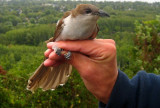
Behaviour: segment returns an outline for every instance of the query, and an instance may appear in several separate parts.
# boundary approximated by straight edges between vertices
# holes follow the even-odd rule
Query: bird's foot
[[[64,55],[65,59],[69,60],[71,56],[71,52],[69,51],[65,54]]]
[[[52,48],[57,55],[60,56],[61,56],[61,51],[62,53],[63,49],[56,47],[58,46],[53,46]]]
[[[63,49],[56,46],[53,46],[52,48],[58,56],[59,56],[63,55],[65,59],[69,60],[71,56],[71,52],[70,51],[66,51]]]

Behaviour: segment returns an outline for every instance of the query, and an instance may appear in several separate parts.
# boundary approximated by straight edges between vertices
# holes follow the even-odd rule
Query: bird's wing
[[[66,13],[65,11],[63,18],[58,21],[54,35],[53,40],[54,42],[56,40],[61,33],[62,32],[64,25],[65,27],[63,19],[67,17],[71,14],[71,11],[67,11]]]
[[[68,78],[68,77],[71,73],[72,69],[72,65],[68,64],[69,63],[64,63],[56,67],[48,67],[44,66],[44,63],[42,63],[37,69],[31,77],[29,78],[28,83],[27,89],[33,92],[38,88],[40,87],[41,88],[44,90],[54,89],[53,90],[59,85],[61,85],[65,84]],[[55,32],[54,37],[50,38],[47,42],[47,43],[50,42],[54,42],[58,37],[60,34],[62,30],[64,25],[63,24],[63,19],[69,16],[70,15],[70,11],[69,11],[65,13],[63,17],[60,21],[58,21]]]
[[[90,38],[89,36],[89,39],[93,39],[96,38],[97,34],[98,34],[99,30],[98,24],[97,23],[94,31],[91,36]]]
[[[46,90],[50,90],[48,89],[54,90],[57,86],[62,85],[64,85],[66,82],[71,73],[72,69],[72,65],[68,64],[69,63],[64,63],[56,67],[48,67],[44,66],[43,62],[37,69],[34,73],[29,79],[28,82],[27,89],[33,92],[38,88],[40,87],[41,88],[45,91]]]
[[[61,33],[63,29],[64,25],[65,27],[63,19],[67,17],[71,14],[71,11],[68,11],[64,13],[63,17],[59,20],[57,21],[56,28],[54,35],[55,36],[46,41],[46,43],[50,42],[54,42],[58,37]]]
[[[41,80],[40,82],[39,80],[39,87],[43,89],[43,90],[47,90],[51,89],[52,90],[56,89],[56,87],[60,85],[64,85],[68,79],[68,78],[70,75],[72,70],[72,66],[69,64],[65,62],[65,63],[58,65],[60,66],[54,67],[49,68],[51,69]]]

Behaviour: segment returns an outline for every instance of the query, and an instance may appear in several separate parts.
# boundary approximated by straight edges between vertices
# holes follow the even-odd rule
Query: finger
[[[59,61],[57,62],[51,66],[55,67],[58,66],[63,63],[65,62],[63,61]]]
[[[95,39],[101,42],[110,43],[111,43],[115,45],[115,41],[112,39]]]
[[[57,61],[60,60],[64,59],[63,58],[63,56],[59,56],[53,51],[52,51],[49,56],[49,59]]]
[[[48,49],[52,49],[52,46],[56,46],[56,42],[51,42],[47,43],[47,45]]]
[[[47,49],[44,53],[45,56],[48,57],[49,57],[50,53],[54,50],[50,49]]]
[[[115,41],[112,39],[94,39],[95,41],[100,42],[111,43],[115,45]],[[56,46],[58,44],[54,42],[49,42],[47,45],[48,48],[52,49],[52,46]],[[83,40],[81,41],[71,41],[73,42],[78,42],[84,44],[85,41],[87,42],[90,41],[94,41],[92,40]],[[68,40],[68,42],[69,42],[69,41]],[[79,43],[77,43],[77,44],[78,44]]]
[[[44,65],[48,67],[48,66],[52,66],[57,63],[55,61],[50,59],[46,59],[44,62]]]
[[[56,42],[51,42],[47,44],[47,47],[50,49],[52,49],[52,46],[57,46],[57,45],[62,47],[60,48],[65,48],[67,51],[67,48],[70,49],[72,48],[70,47],[74,48],[70,51],[77,51],[78,48],[79,50],[81,46],[86,46],[87,47],[91,45],[92,46],[94,47],[96,45],[93,46],[93,43],[96,43],[94,44],[103,42],[103,44],[108,43],[114,44],[115,46],[115,41],[111,39],[95,39],[93,40],[87,40],[73,41],[64,41],[66,42],[62,41]]]
[[[95,47],[93,46],[94,42],[92,39],[92,41],[90,40],[85,40],[83,41],[66,41],[52,42],[47,44],[48,49],[49,48],[52,48],[52,46],[59,46],[57,47],[61,48],[65,50],[79,52],[86,54],[88,54],[88,51],[89,53],[91,49],[95,49],[90,47]]]

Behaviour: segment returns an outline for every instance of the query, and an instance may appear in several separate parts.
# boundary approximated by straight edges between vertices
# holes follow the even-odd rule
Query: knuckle
[[[47,56],[46,51],[45,53],[44,51],[44,56],[48,57]]]
[[[54,58],[53,57],[53,53],[50,53],[49,56],[50,59]]]
[[[114,45],[110,45],[110,50],[112,53],[116,53],[116,46]]]
[[[49,58],[52,60],[57,60],[58,59],[58,55],[54,52],[52,52],[49,54]]]
[[[49,56],[47,52],[44,52],[44,56],[46,57],[50,57]]]
[[[112,44],[106,44],[105,49],[104,49],[107,54],[106,53],[107,58],[109,56],[116,56],[116,46]]]
[[[110,52],[116,52],[116,46],[112,44],[108,43],[110,44],[106,44],[105,46],[105,50],[108,50]]]
[[[113,39],[109,39],[109,42],[113,44],[114,46],[116,44],[114,40]]]

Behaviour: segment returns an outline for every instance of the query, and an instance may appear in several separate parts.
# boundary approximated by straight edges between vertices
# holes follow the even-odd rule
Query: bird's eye
[[[85,10],[86,14],[88,14],[92,12],[92,10],[91,9],[87,9]]]

